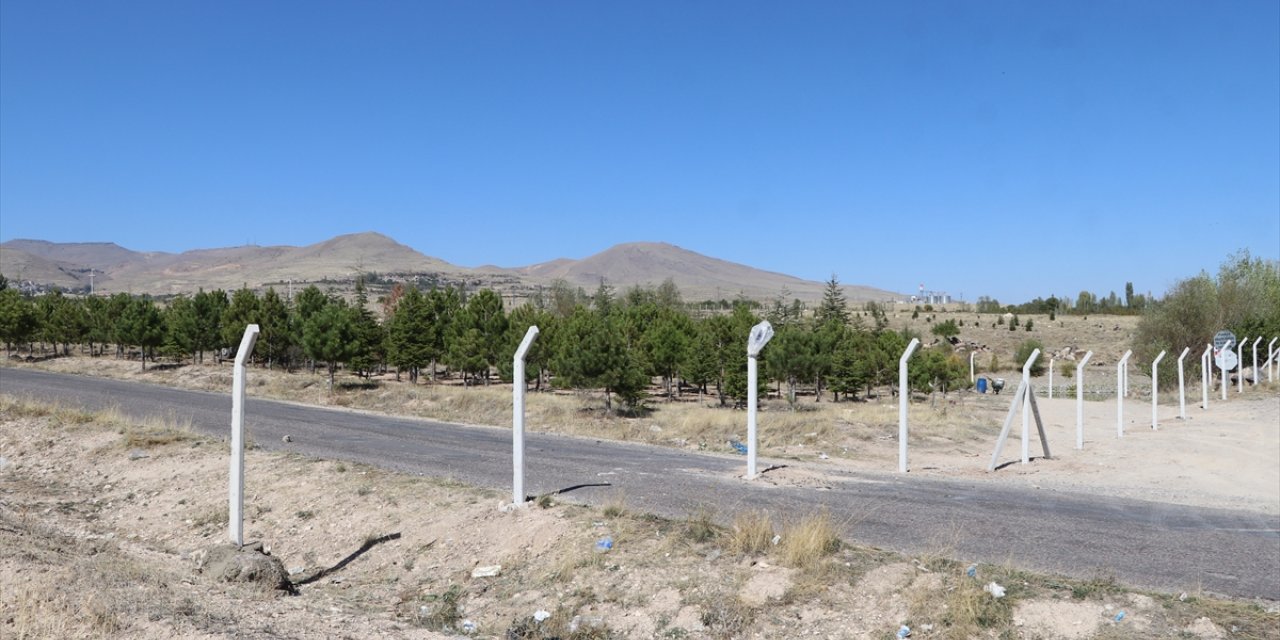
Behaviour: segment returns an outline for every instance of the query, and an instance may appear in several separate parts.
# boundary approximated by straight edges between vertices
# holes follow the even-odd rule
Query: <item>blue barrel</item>
[[[983,377],[977,378],[977,392],[984,394],[987,392],[987,379]]]

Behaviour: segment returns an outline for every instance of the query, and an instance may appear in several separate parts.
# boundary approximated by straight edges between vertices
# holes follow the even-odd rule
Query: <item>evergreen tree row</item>
[[[28,299],[9,287],[0,291],[0,339],[10,354],[16,346],[69,355],[73,344],[98,357],[110,348],[115,357],[138,357],[143,368],[158,356],[202,363],[209,354],[220,360],[232,357],[246,325],[256,323],[261,328],[253,360],[264,367],[326,369],[331,387],[339,367],[361,376],[391,371],[411,382],[446,375],[461,379],[466,387],[511,379],[513,354],[529,325],[538,325],[542,333],[527,356],[526,381],[539,390],[548,386],[603,390],[606,409],[617,401],[634,408],[647,396],[655,379],[666,398],[688,393],[714,395],[722,406],[739,405],[747,396],[745,344],[751,327],[760,320],[749,304],[733,304],[728,312],[695,318],[669,282],[656,289],[634,288],[619,297],[604,283],[593,295],[555,296],[506,311],[499,293],[486,289],[468,294],[453,288],[420,289],[397,284],[381,301],[382,319],[372,312],[363,285],[358,285],[353,303],[310,286],[288,301],[271,288],[259,295],[250,290],[200,292],[159,304],[149,298],[126,296],[74,298],[56,292]],[[762,371],[793,404],[802,388],[819,402],[827,392],[833,400],[853,399],[897,382],[897,362],[910,336],[888,330],[884,311],[872,303],[853,316],[833,275],[822,304],[807,317],[799,304],[776,302],[766,313],[777,334],[761,355]],[[911,387],[924,391],[954,389],[967,377],[967,369],[946,344],[920,352],[911,363]]]

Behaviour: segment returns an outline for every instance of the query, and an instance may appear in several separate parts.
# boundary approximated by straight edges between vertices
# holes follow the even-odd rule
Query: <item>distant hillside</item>
[[[581,260],[563,258],[515,269],[486,266],[469,270],[423,254],[384,235],[368,232],[341,236],[308,246],[247,246],[194,250],[181,253],[135,252],[112,243],[54,243],[36,240],[13,240],[0,244],[0,272],[8,277],[74,289],[88,287],[87,269],[94,268],[96,290],[101,293],[117,292],[171,294],[207,289],[257,288],[284,283],[349,282],[361,273],[378,273],[391,279],[495,288],[513,300],[524,299],[536,289],[559,279],[592,291],[603,279],[620,292],[631,286],[656,286],[669,278],[676,283],[687,301],[733,299],[741,295],[755,300],[768,300],[786,291],[788,296],[808,301],[820,300],[825,284],[709,257],[666,243],[641,242],[621,244]],[[844,289],[850,301],[899,299],[899,294],[866,286],[846,285]]]
[[[53,243],[35,240],[13,240],[0,244],[0,271],[9,277],[72,288],[88,285],[87,273],[81,276],[76,272],[94,268],[96,289],[104,294],[119,291],[135,293],[170,294],[217,288],[259,287],[270,283],[350,279],[361,273],[451,273],[467,271],[438,259],[426,256],[381,234],[361,233],[341,236],[309,246],[249,246],[193,250],[177,254],[135,252],[111,243]]]
[[[0,250],[16,250],[55,262],[76,265],[101,271],[144,259],[147,254],[129,250],[114,243],[103,242],[83,243],[54,243],[41,240],[15,239],[0,244]]]
[[[686,300],[733,299],[739,295],[760,300],[776,297],[785,289],[795,298],[814,300],[821,298],[825,285],[820,283],[706,256],[667,243],[638,242],[621,244],[581,260],[561,259],[510,270],[527,277],[545,281],[560,279],[591,290],[598,286],[602,278],[617,289],[638,285],[657,285],[669,278],[680,288]],[[848,285],[843,288],[849,301],[883,300],[899,298],[899,294],[866,286]]]
[[[0,272],[15,283],[28,281],[45,285],[53,285],[66,289],[75,289],[88,286],[87,268],[53,260],[8,246],[5,242],[0,248]],[[85,269],[85,273],[81,274],[80,269]],[[83,283],[80,281],[83,274]]]

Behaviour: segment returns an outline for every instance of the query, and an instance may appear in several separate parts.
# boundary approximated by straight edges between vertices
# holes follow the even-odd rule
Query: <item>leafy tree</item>
[[[1020,369],[1034,350],[1039,349],[1042,351],[1042,355],[1036,359],[1030,370],[1031,376],[1039,376],[1043,374],[1045,365],[1047,358],[1043,353],[1043,345],[1039,340],[1030,339],[1022,342],[1017,349],[1015,356],[1015,361]]]
[[[944,398],[949,388],[961,387],[967,379],[968,371],[964,361],[948,347],[936,347],[920,350],[909,369],[909,383],[913,389],[924,392],[942,391]]]
[[[6,344],[6,356],[11,355],[14,346],[29,341],[38,329],[38,320],[35,310],[27,299],[23,298],[15,288],[5,288],[0,291],[0,339]]]
[[[1149,373],[1149,364],[1161,349],[1177,355],[1186,346],[1197,352],[1211,340],[1216,330],[1229,329],[1239,337],[1280,335],[1280,263],[1253,258],[1248,252],[1240,252],[1229,257],[1221,266],[1216,278],[1205,273],[1179,282],[1157,303],[1151,305],[1138,325],[1133,345],[1137,365]],[[1160,386],[1171,386],[1176,380],[1175,367],[1162,367],[1160,371]],[[1200,365],[1193,362],[1192,366],[1197,373]]]
[[[930,329],[933,334],[944,339],[948,339],[958,335],[960,332],[955,320],[950,319],[936,324]]]

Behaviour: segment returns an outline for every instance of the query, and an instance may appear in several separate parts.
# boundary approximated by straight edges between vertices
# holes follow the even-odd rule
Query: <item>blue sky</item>
[[[343,233],[374,230],[455,264],[513,266],[595,253],[621,241],[664,241],[717,257],[819,281],[837,273],[842,281],[904,291],[927,288],[1017,302],[1040,296],[1123,290],[1126,281],[1155,294],[1243,248],[1268,259],[1280,259],[1280,4],[1272,0],[1227,2],[607,2],[0,2],[0,240],[113,241],[132,249],[173,251],[245,244],[309,244]]]

